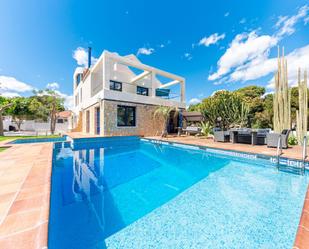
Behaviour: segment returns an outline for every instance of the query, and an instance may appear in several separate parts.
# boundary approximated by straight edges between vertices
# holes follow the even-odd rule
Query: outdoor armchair
[[[266,138],[267,142],[267,147],[276,147],[278,146],[278,142],[280,135],[281,137],[282,148],[286,149],[287,147],[288,149],[288,139],[290,132],[290,130],[286,129],[279,133],[268,133]]]
[[[228,131],[214,131],[214,141],[217,142],[229,142],[230,140],[230,136]]]

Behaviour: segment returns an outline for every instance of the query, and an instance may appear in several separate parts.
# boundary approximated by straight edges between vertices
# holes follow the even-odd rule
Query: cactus
[[[301,71],[299,68],[298,73],[298,83],[299,103],[299,108],[296,112],[297,132],[297,139],[300,145],[301,144],[303,143],[303,138],[307,133],[307,110],[308,106],[307,95],[307,72],[305,69],[304,74],[304,78],[302,82],[301,79]]]
[[[282,55],[280,58],[280,51],[278,46],[278,70],[275,74],[275,89],[273,105],[274,112],[273,125],[275,132],[280,132],[284,129],[290,129],[291,125],[291,116],[290,91],[288,85],[287,61],[284,57],[284,47],[282,50]]]

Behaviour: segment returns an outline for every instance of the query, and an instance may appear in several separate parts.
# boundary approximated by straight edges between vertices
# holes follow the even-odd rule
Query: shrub
[[[288,144],[291,145],[297,145],[298,143],[297,138],[294,136],[290,136],[288,140]]]

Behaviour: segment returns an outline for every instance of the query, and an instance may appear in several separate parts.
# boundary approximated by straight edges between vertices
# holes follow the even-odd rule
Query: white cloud
[[[231,13],[227,12],[224,14],[224,17],[228,17],[230,14]]]
[[[309,22],[309,16],[305,18],[304,19],[304,25],[307,25]]]
[[[0,95],[8,98],[18,97],[22,96],[18,93],[14,92],[0,92]]]
[[[193,105],[197,104],[201,102],[201,100],[197,98],[193,98],[189,100],[189,104],[192,105]]]
[[[53,83],[48,83],[46,86],[46,88],[53,90],[59,89],[59,84],[56,82],[51,82]]]
[[[263,34],[265,35],[258,35],[258,30],[251,31],[250,33],[243,33],[236,35],[225,52],[221,57],[217,63],[217,71],[209,75],[208,80],[217,81],[213,84],[221,84],[226,82],[230,82],[252,80],[265,76],[273,72],[276,68],[276,62],[275,58],[269,58],[270,50],[278,44],[278,42],[286,36],[293,34],[295,31],[295,24],[299,21],[305,18],[309,11],[309,7],[306,5],[299,9],[296,15],[292,16],[279,16],[276,25],[277,31],[271,35]]]
[[[137,55],[143,54],[144,55],[152,55],[150,54],[154,53],[155,50],[153,48],[149,48],[144,47],[140,48],[139,48],[137,52]]]
[[[30,85],[21,81],[20,81],[13,77],[7,76],[2,76],[4,75],[0,76],[0,93],[3,92],[23,92],[32,91],[33,89],[34,88]]]
[[[304,19],[305,24],[306,23],[306,19],[308,16],[309,7],[306,5],[304,5],[304,6],[300,8],[296,15],[290,16],[292,17],[284,16],[285,17],[279,16],[278,20],[276,24],[276,27],[279,28],[278,32],[276,35],[276,36],[281,37],[285,35],[290,35],[294,33],[295,31],[295,25],[299,20]]]
[[[75,60],[76,60],[77,64],[81,66],[88,67],[88,53],[87,49],[83,48],[84,47],[79,47],[73,51],[73,55],[72,55]],[[98,59],[92,56],[91,57],[91,64],[94,65],[97,61]]]
[[[241,24],[247,23],[246,22],[246,18],[242,18],[239,22]]]
[[[64,99],[64,105],[66,109],[71,110],[72,110],[74,106],[74,102],[73,95],[69,95],[61,93],[63,95],[61,95]]]
[[[261,56],[263,56],[269,52],[269,49],[277,44],[277,39],[271,36],[267,35],[257,36],[256,31],[252,31],[250,34],[244,33],[236,35],[234,39],[231,43],[229,47],[224,54],[219,60],[217,64],[218,68],[217,72],[210,75],[208,79],[211,80],[217,80],[224,75],[228,73],[234,68],[242,65],[252,60],[257,59]]]
[[[210,37],[205,37],[200,40],[198,44],[201,45],[203,45],[207,47],[213,44],[215,44],[220,40],[224,39],[225,38],[225,34],[224,33],[220,35],[217,33],[215,33],[209,36]]]
[[[287,62],[288,66],[288,79],[289,85],[294,86],[297,84],[297,75],[299,66],[302,70],[306,69],[308,72],[309,70],[309,45],[293,50],[292,52],[286,55]],[[268,86],[267,87],[271,89],[275,88],[274,87],[274,78],[272,78],[269,82]],[[268,61],[273,60],[276,64],[276,58],[266,60]],[[275,65],[275,69],[271,72],[275,72],[277,69],[277,65]]]

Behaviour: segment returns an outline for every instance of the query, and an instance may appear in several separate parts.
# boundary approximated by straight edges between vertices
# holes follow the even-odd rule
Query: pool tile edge
[[[309,248],[309,184],[308,186],[306,196],[305,198],[301,216],[297,231],[293,249],[305,249]]]

